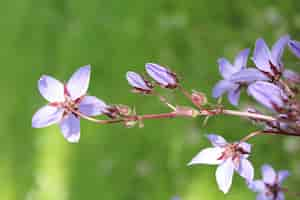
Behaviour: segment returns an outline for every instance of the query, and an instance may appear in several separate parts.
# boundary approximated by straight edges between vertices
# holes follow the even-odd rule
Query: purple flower
[[[277,173],[274,170],[270,165],[263,165],[261,171],[262,169],[262,175],[263,179],[261,180],[256,180],[254,181],[249,183],[249,188],[253,191],[259,193],[256,199],[259,200],[283,200],[285,199],[283,191],[281,186],[283,181],[289,176],[289,172],[285,170],[282,170]]]
[[[249,51],[249,49],[245,49],[236,56],[235,61],[233,65],[225,58],[220,58],[218,61],[220,74],[222,75],[224,79],[218,82],[213,89],[213,97],[218,98],[227,92],[228,94],[228,98],[231,104],[237,106],[239,101],[240,94],[240,90],[242,85],[250,83],[257,80],[264,80],[268,78],[262,73],[254,68],[248,69],[246,67]]]
[[[252,96],[254,98],[260,103],[271,110],[274,111],[274,110],[279,112],[284,108],[288,98],[284,91],[279,87],[273,83],[261,81],[256,81],[258,82],[253,83],[249,86],[247,90],[248,94]]]
[[[49,126],[53,124],[59,124],[64,137],[70,142],[73,143],[78,142],[80,138],[80,121],[79,116],[70,110],[75,110],[84,114],[88,116],[96,116],[101,114],[105,111],[106,105],[104,102],[92,96],[86,96],[89,84],[90,76],[90,66],[88,65],[83,67],[82,67],[73,74],[69,81],[65,85],[59,81],[51,77],[52,76],[43,75],[38,82],[38,86],[40,94],[50,103],[37,111],[34,115],[32,119],[32,127],[36,128],[40,128]]]
[[[284,70],[284,68],[283,64],[281,60],[285,46],[287,45],[290,39],[289,35],[285,35],[280,38],[273,46],[271,50],[268,47],[265,42],[262,38],[259,38],[256,42],[255,48],[254,51],[253,60],[257,68],[268,76],[271,80],[275,80],[279,79],[281,75]]]
[[[175,73],[168,69],[168,68],[161,66],[157,64],[151,63],[147,63],[145,66],[147,72],[150,77],[154,79],[156,83],[160,85],[161,87],[173,89],[177,87],[178,85],[178,81]]]
[[[296,55],[299,59],[300,57],[300,43],[299,41],[291,40],[289,42],[289,46],[290,50],[294,53],[295,57]]]
[[[247,181],[252,181],[254,174],[254,170],[252,165],[247,159],[251,151],[251,145],[247,143],[243,142],[227,143],[223,137],[217,135],[211,134],[207,136],[214,147],[204,149],[197,154],[188,165],[199,164],[219,165],[216,172],[216,179],[220,190],[227,194],[231,186],[232,182],[233,174],[234,170]]]
[[[128,73],[127,71],[126,77],[129,84],[137,91],[144,93],[151,93],[152,91],[153,86],[151,85],[149,81],[145,80],[142,76],[137,73],[129,71]]]

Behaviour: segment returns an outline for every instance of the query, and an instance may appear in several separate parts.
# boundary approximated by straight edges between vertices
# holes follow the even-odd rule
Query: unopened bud
[[[279,112],[286,106],[286,103],[288,99],[288,97],[282,89],[276,85],[272,83],[261,81],[257,81],[249,86],[247,90],[249,94],[253,97],[260,103],[266,107],[272,110]]]
[[[205,94],[197,91],[193,90],[191,97],[192,102],[195,106],[200,107],[206,104],[207,104],[207,98]]]
[[[127,71],[126,77],[129,84],[136,90],[133,91],[138,92],[145,93],[147,94],[152,92],[152,89],[153,87],[150,82],[145,79],[140,75],[137,73],[129,71],[128,73]]]
[[[153,63],[147,63],[145,67],[147,72],[150,77],[154,79],[156,83],[158,83],[161,87],[173,89],[177,87],[178,85],[178,80],[176,74],[167,68]]]

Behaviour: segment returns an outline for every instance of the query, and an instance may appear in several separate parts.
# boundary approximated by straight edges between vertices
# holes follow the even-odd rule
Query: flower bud
[[[266,107],[272,110],[279,112],[284,108],[288,98],[284,91],[279,87],[276,85],[272,83],[261,81],[257,81],[249,86],[247,91],[249,95],[250,95],[254,98],[260,103]]]
[[[127,71],[126,77],[129,84],[136,90],[133,91],[145,93],[147,94],[152,92],[152,89],[153,87],[149,81],[145,80],[142,76],[137,73],[129,71],[128,73]]]
[[[176,74],[167,68],[161,66],[157,64],[151,63],[147,63],[145,67],[147,72],[150,77],[154,79],[156,83],[158,83],[161,87],[173,89],[177,87],[178,85],[178,80]]]
[[[192,102],[195,106],[200,107],[206,104],[207,102],[207,98],[205,94],[197,91],[193,90],[191,97]]]

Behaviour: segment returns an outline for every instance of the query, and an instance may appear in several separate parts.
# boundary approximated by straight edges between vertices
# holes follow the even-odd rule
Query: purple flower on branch
[[[296,55],[299,59],[300,57],[300,43],[299,41],[291,40],[289,42],[289,46],[290,50],[294,53],[295,57]]]
[[[274,170],[270,165],[263,165],[261,171],[262,169],[262,180],[256,180],[252,182],[249,183],[249,188],[253,191],[259,193],[256,199],[259,200],[283,200],[285,199],[283,191],[281,186],[283,181],[289,176],[289,172],[285,170],[282,170],[277,173]]]
[[[289,35],[284,35],[286,36],[283,36],[273,45],[271,50],[270,50],[265,42],[262,38],[259,38],[256,42],[255,48],[254,51],[253,60],[257,68],[264,73],[272,80],[278,80],[284,70],[284,67],[281,59],[284,51],[285,46],[287,45],[290,39]]]
[[[227,194],[231,186],[234,170],[247,181],[252,181],[254,174],[254,170],[252,165],[247,159],[251,151],[251,145],[247,143],[243,142],[227,143],[223,137],[217,135],[211,134],[207,136],[214,147],[204,149],[197,154],[188,165],[200,164],[219,165],[216,172],[216,179],[220,190]]]
[[[249,95],[250,95],[260,103],[271,110],[274,111],[280,112],[285,106],[288,100],[288,97],[282,89],[276,85],[272,83],[263,81],[258,81],[254,83],[253,83],[248,87],[247,91]]]
[[[173,89],[177,87],[178,87],[178,80],[176,74],[169,69],[165,67],[161,66],[157,64],[151,63],[147,63],[145,66],[146,71],[150,77],[154,79],[156,83],[160,85],[161,87]]]
[[[213,89],[213,97],[218,98],[227,92],[229,101],[231,104],[237,106],[239,101],[240,92],[242,85],[250,83],[257,80],[264,80],[268,78],[265,75],[259,71],[253,68],[249,69],[246,68],[249,51],[249,49],[245,49],[236,56],[235,61],[233,65],[225,58],[221,58],[218,60],[219,68],[220,73],[224,79],[218,82]]]
[[[93,96],[86,96],[89,84],[90,78],[90,66],[89,65],[82,67],[75,72],[70,79],[65,85],[59,81],[51,77],[52,76],[43,75],[38,82],[38,86],[40,94],[49,102],[49,104],[39,109],[34,115],[32,119],[32,127],[36,128],[40,128],[49,126],[53,124],[59,124],[64,137],[68,141],[72,143],[78,142],[80,138],[80,118],[77,114],[72,111],[73,110],[80,112],[88,116],[96,116],[102,114],[106,108],[106,104],[101,100]]]

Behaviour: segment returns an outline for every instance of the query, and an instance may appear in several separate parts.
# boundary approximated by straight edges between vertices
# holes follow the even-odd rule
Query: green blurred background
[[[187,0],[183,1],[167,0],[132,0],[118,1],[88,0],[84,1],[74,0],[2,0],[0,6],[1,19],[0,48],[1,68],[0,161],[0,199],[9,200],[71,200],[94,199],[117,200],[170,200],[175,197],[179,197],[183,200],[240,199],[255,199],[255,194],[248,190],[240,177],[235,175],[231,192],[226,196],[218,190],[215,180],[215,167],[203,166],[186,167],[186,165],[199,150],[209,144],[205,138],[205,134],[214,132],[225,136],[230,140],[236,140],[255,129],[250,123],[235,117],[217,117],[209,120],[208,126],[202,127],[202,119],[181,119],[145,121],[145,128],[125,128],[120,125],[101,126],[82,120],[82,134],[80,143],[75,145],[67,143],[56,126],[42,129],[31,129],[31,117],[36,110],[46,103],[39,94],[37,88],[37,81],[42,74],[52,75],[61,80],[66,80],[77,68],[86,64],[92,64],[92,78],[89,92],[110,103],[120,103],[136,106],[138,113],[152,113],[169,111],[156,98],[142,96],[130,93],[125,77],[126,70],[133,70],[143,73],[144,63],[152,61],[169,66],[182,77],[185,87],[189,89],[197,89],[210,94],[213,86],[220,78],[215,60],[222,56],[232,59],[239,50],[248,47],[252,48],[256,38],[263,37],[270,43],[275,41],[282,34],[289,33],[296,39],[300,40],[300,0],[276,1],[272,0],[236,1]],[[300,182],[300,140],[296,138],[262,136],[252,139],[254,147],[251,157],[256,170],[256,178],[260,178],[260,166],[266,162],[271,164],[277,169],[290,169],[293,175],[285,182],[291,191],[297,192]],[[164,92],[172,102],[185,105],[189,103],[180,95],[168,92]],[[294,69],[300,67],[291,55],[286,65]],[[290,195],[287,199],[298,199]]]

